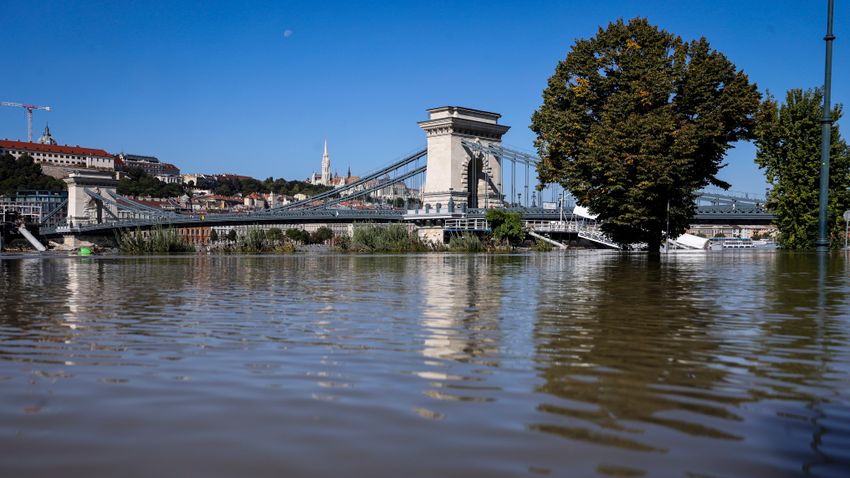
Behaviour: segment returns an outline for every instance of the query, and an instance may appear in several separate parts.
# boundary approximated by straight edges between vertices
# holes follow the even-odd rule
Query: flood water
[[[735,253],[678,254],[653,264],[641,256],[583,252],[524,255],[311,255],[236,257],[34,257],[0,260],[0,477],[184,476],[330,476],[365,477],[634,476],[719,477],[850,476],[850,265],[842,257],[744,251]]]

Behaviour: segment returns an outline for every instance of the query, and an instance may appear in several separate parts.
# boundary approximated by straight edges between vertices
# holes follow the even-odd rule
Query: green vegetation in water
[[[396,253],[409,252],[424,252],[434,250],[419,239],[416,233],[409,230],[406,226],[399,224],[378,225],[374,224],[355,227],[351,243],[350,250],[357,252],[392,252]]]
[[[554,248],[554,246],[547,242],[538,239],[535,243],[531,248],[532,251],[537,252],[551,252]]]
[[[261,229],[249,229],[247,233],[238,237],[236,242],[235,251],[241,253],[257,253],[266,252],[272,249],[273,245],[267,240],[265,231]]]
[[[452,252],[467,252],[471,253],[484,252],[486,249],[485,244],[481,241],[479,237],[473,234],[465,234],[461,235],[453,235],[450,239],[448,246],[448,250]]]
[[[526,235],[524,229],[523,231],[521,214],[516,212],[508,212],[497,209],[488,209],[485,215],[486,219],[490,225],[493,239],[498,242],[514,245],[522,241]]]
[[[267,230],[256,228],[249,229],[243,234],[239,234],[234,230],[230,230],[225,234],[220,234],[213,230],[210,235],[210,245],[215,252],[255,254],[260,253],[287,253],[296,252],[298,244],[324,244],[333,239],[335,234],[329,227],[321,227],[312,233],[299,229],[287,229],[285,233],[279,228],[274,227]]]
[[[120,251],[125,254],[137,255],[159,253],[179,253],[194,252],[194,248],[185,238],[181,237],[175,229],[169,228],[156,227],[147,232],[140,229],[130,232],[125,231],[118,234],[117,240]]]

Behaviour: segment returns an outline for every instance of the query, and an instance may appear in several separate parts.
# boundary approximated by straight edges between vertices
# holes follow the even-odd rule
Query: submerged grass
[[[130,232],[126,231],[118,234],[117,240],[120,251],[125,254],[138,255],[160,253],[179,253],[194,252],[194,247],[182,237],[178,233],[174,228],[168,228],[156,227],[148,231],[143,231],[140,229]]]
[[[415,232],[409,230],[406,226],[399,224],[378,225],[373,224],[355,227],[351,241],[350,250],[357,252],[391,252],[395,253],[412,252],[424,252],[433,249],[421,241]]]
[[[454,252],[467,252],[472,253],[483,252],[487,249],[485,245],[478,236],[471,234],[464,234],[459,236],[455,235],[450,238],[448,246],[449,251]]]

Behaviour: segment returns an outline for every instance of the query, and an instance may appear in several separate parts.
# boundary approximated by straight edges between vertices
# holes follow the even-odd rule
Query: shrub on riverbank
[[[554,246],[544,241],[537,239],[535,243],[531,248],[532,251],[537,252],[551,252],[554,248]]]
[[[450,239],[448,246],[449,251],[454,252],[467,252],[471,253],[484,252],[486,248],[483,242],[479,238],[478,236],[471,234],[466,234],[459,236],[454,234]]]
[[[156,227],[146,233],[140,229],[131,232],[125,231],[118,234],[117,240],[120,251],[125,254],[131,254],[135,255],[159,253],[179,253],[194,252],[194,247],[173,228],[168,228]]]
[[[386,225],[366,225],[355,228],[351,242],[350,250],[357,252],[422,252],[432,250],[429,246],[421,241],[415,232],[409,231],[406,226],[399,224],[390,224]]]
[[[236,243],[236,251],[242,253],[257,253],[266,252],[272,249],[271,241],[267,241],[265,231],[261,229],[249,229],[247,233],[238,237]]]

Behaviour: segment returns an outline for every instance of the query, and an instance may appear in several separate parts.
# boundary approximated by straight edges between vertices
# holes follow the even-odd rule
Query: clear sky
[[[151,155],[178,165],[185,172],[231,172],[263,178],[270,176],[301,180],[320,167],[323,140],[327,138],[333,167],[343,174],[350,164],[354,174],[366,172],[425,145],[425,136],[415,122],[426,119],[425,108],[446,105],[465,106],[502,113],[502,123],[512,126],[503,143],[524,150],[533,150],[529,116],[539,106],[546,81],[576,39],[593,36],[599,26],[616,19],[642,16],[687,40],[703,36],[751,76],[761,89],[782,97],[788,88],[822,86],[827,0],[769,1],[493,1],[292,2],[64,1],[0,0],[0,53],[6,66],[0,82],[0,100],[50,105],[54,112],[35,112],[35,132],[39,135],[47,120],[60,143]],[[845,1],[836,1],[833,101],[847,103],[850,96],[850,9]],[[765,182],[753,162],[754,147],[744,144],[730,153],[722,177],[732,183],[734,190],[764,194]],[[24,110],[1,108],[0,138],[26,139]]]

